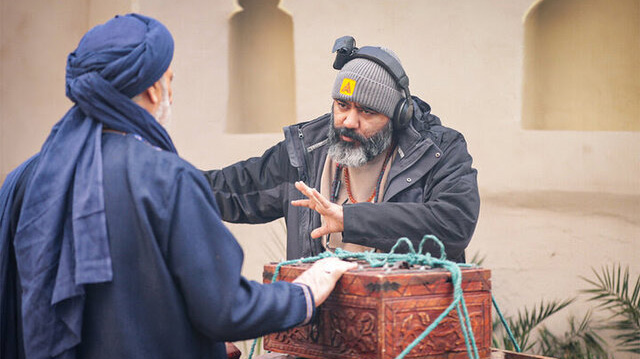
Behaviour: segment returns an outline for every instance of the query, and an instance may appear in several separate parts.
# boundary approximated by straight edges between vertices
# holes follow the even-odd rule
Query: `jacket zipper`
[[[304,164],[303,168],[304,168],[303,178],[300,179],[310,187],[315,188],[313,183],[311,183],[311,177],[309,167],[309,160],[307,151],[306,146],[304,142],[304,135],[301,127],[298,127],[298,137],[299,137],[303,154]],[[309,237],[309,244],[312,256],[317,255],[315,248],[315,242],[311,237],[310,232],[302,235]],[[310,212],[307,230],[311,231],[313,227],[313,219],[315,216],[314,210],[309,210]]]
[[[303,153],[304,165],[303,167],[304,171],[301,180],[311,187],[313,187],[314,186],[310,183],[306,183],[310,177],[309,172],[308,159],[308,155],[306,149],[306,147],[304,141],[304,135],[301,127],[298,127],[298,136],[300,140],[302,152]]]

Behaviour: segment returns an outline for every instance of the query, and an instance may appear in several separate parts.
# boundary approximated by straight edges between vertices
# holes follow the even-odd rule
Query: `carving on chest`
[[[448,271],[439,269],[399,268],[395,269],[365,268],[347,272],[339,282],[328,300],[319,308],[315,319],[308,325],[265,337],[265,349],[308,358],[345,358],[386,359],[395,358],[414,340],[451,304],[453,288]],[[491,294],[490,271],[482,268],[462,269],[462,287],[480,357],[489,359],[491,339]],[[441,358],[443,354],[450,358],[467,358],[464,336],[460,329],[458,314],[454,310],[423,340],[404,358]],[[304,265],[284,265],[280,271],[279,280],[291,281],[308,266]],[[264,275],[265,282],[270,282],[276,265],[266,265]]]

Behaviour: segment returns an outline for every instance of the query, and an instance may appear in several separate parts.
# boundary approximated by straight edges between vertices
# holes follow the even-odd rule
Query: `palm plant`
[[[511,317],[505,318],[520,348],[525,352],[529,352],[536,344],[536,340],[530,340],[533,330],[546,319],[574,302],[575,298],[565,300],[561,301],[541,302],[531,310],[525,307],[524,311],[518,311],[517,318],[515,319]],[[515,350],[514,346],[506,332],[501,326],[500,320],[496,320],[493,324],[493,344],[495,347],[509,350]]]
[[[535,337],[531,336],[533,330],[549,317],[572,303],[574,299],[546,303],[542,301],[530,311],[526,308],[518,313],[517,318],[506,318],[520,347],[526,352],[532,351],[538,354],[566,359],[604,359],[609,358],[604,342],[597,332],[602,329],[613,330],[617,351],[640,353],[640,275],[635,280],[635,284],[631,285],[632,280],[629,273],[629,268],[618,264],[608,267],[604,267],[599,271],[593,270],[596,279],[581,278],[592,286],[580,292],[590,295],[589,301],[599,302],[596,307],[611,314],[606,324],[595,326],[591,324],[591,311],[579,322],[573,317],[569,317],[569,330],[560,336],[554,334],[545,326],[541,326]],[[494,346],[513,351],[514,347],[504,330],[499,328],[499,320],[494,322],[494,333],[493,342]]]
[[[610,358],[605,348],[604,340],[597,334],[591,323],[591,312],[588,312],[579,324],[573,316],[569,316],[569,330],[560,337],[554,335],[544,324],[538,332],[538,345],[537,352],[542,355],[559,358],[568,359],[581,359],[585,358],[592,359],[605,359]]]
[[[484,262],[486,259],[486,255],[481,254],[476,252],[477,253],[474,253],[468,261],[468,263],[475,264],[479,266],[481,266]]]
[[[589,300],[599,302],[598,307],[611,313],[610,322],[600,327],[604,329],[611,329],[615,331],[613,338],[617,343],[617,349],[620,351],[634,353],[640,353],[640,275],[636,280],[631,293],[630,288],[629,268],[626,266],[623,271],[621,264],[617,264],[610,267],[603,267],[599,273],[594,268],[595,280],[582,278],[593,287],[582,291],[590,295]]]

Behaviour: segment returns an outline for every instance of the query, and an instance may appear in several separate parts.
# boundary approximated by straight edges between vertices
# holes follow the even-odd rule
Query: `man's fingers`
[[[340,275],[341,275],[347,271],[358,267],[358,264],[355,262],[349,262],[342,260],[336,264],[336,268]]]
[[[318,205],[320,205],[325,208],[329,208],[332,203],[323,196],[315,189],[308,186],[303,182],[297,181],[294,186],[302,193],[309,198],[316,201]]]
[[[297,181],[294,185],[298,190],[308,197],[312,197],[312,189],[305,184],[305,183],[301,181]]]
[[[290,202],[293,206],[306,207],[310,208],[310,200],[294,200]]]
[[[320,237],[329,233],[331,233],[322,227],[320,227],[315,229],[311,232],[311,237],[314,238],[320,238]]]
[[[357,262],[351,262],[340,259],[336,257],[329,257],[316,261],[322,264],[324,269],[338,270],[339,271],[345,272],[350,269],[353,269],[357,267]]]
[[[320,205],[325,208],[327,208],[330,206],[331,202],[329,201],[316,190],[314,188],[311,192],[312,196],[318,203]]]
[[[357,263],[349,263],[342,261],[334,257],[322,259],[316,262],[308,269],[295,279],[293,283],[301,283],[306,285],[310,288],[315,300],[316,307],[323,303],[329,296],[334,288],[336,283],[345,271],[357,267]]]
[[[308,186],[303,182],[298,180],[295,184],[295,186],[298,190],[311,199],[315,199],[319,201],[325,198],[317,191],[317,190]]]
[[[357,268],[357,262],[349,262],[339,259],[335,257],[330,257],[318,261],[319,265],[321,266],[323,271],[333,277],[337,280],[343,274],[348,270]]]

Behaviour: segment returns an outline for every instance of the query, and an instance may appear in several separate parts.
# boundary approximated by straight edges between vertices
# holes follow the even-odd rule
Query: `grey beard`
[[[361,167],[384,151],[392,142],[393,133],[391,121],[382,129],[368,139],[356,133],[354,130],[345,128],[335,128],[333,118],[331,118],[328,135],[329,145],[328,155],[332,160],[341,165],[349,167]],[[357,142],[350,142],[343,141],[340,137],[342,135],[353,139]],[[355,144],[359,142],[359,147]]]
[[[167,130],[171,122],[172,114],[172,110],[168,91],[165,84],[164,79],[161,79],[160,84],[161,84],[162,98],[159,106],[155,112],[154,116],[157,121]]]

